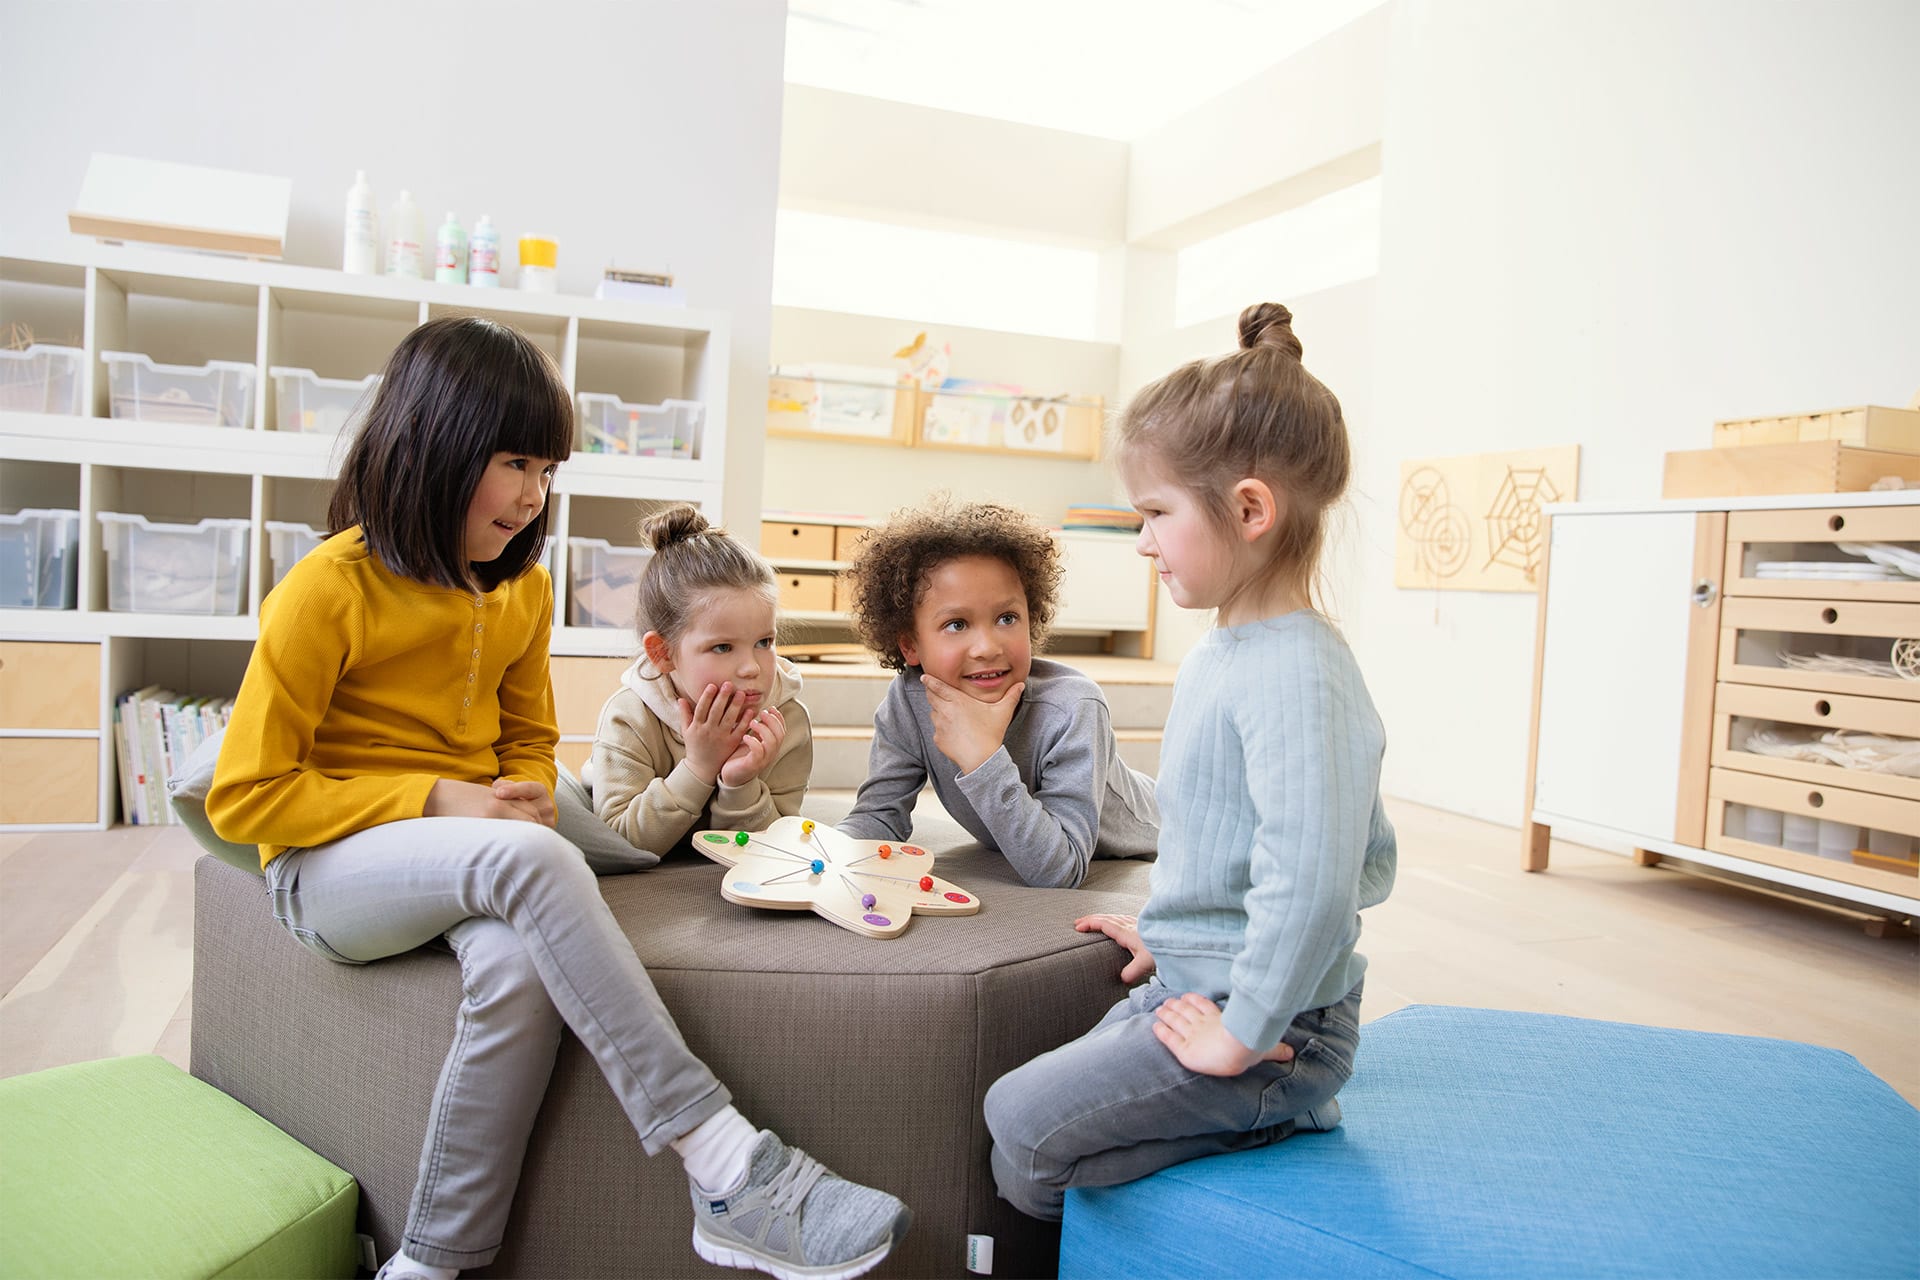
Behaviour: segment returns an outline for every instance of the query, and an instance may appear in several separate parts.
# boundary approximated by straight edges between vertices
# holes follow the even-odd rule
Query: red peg
[[[888,859],[891,855],[892,849],[889,844],[883,843],[878,846],[877,852],[880,859]]]
[[[934,882],[932,876],[923,876],[919,882],[919,887],[923,892],[932,890]]]

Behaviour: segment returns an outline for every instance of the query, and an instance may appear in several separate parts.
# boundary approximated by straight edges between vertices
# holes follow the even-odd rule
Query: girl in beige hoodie
[[[686,505],[647,518],[641,529],[654,553],[639,582],[636,626],[644,649],[602,709],[587,777],[599,818],[637,848],[665,855],[699,829],[763,830],[781,816],[796,814],[802,805],[812,765],[811,731],[797,670],[774,652],[776,583],[769,563]]]

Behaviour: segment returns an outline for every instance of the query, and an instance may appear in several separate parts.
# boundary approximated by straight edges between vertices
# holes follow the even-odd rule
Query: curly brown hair
[[[941,565],[963,557],[982,556],[1003,560],[1019,577],[1027,599],[1030,638],[1036,653],[1043,647],[1054,613],[1062,570],[1060,547],[1047,529],[1024,511],[993,503],[956,504],[942,494],[923,507],[898,510],[861,538],[846,576],[851,590],[850,612],[857,635],[887,669],[904,670],[907,665],[898,639],[913,632],[915,607],[926,590],[929,575]]]

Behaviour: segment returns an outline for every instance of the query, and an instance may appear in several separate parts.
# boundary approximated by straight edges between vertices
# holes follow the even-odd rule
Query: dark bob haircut
[[[542,557],[548,526],[548,507],[514,537],[498,559],[480,565],[465,561],[464,524],[471,498],[494,453],[507,452],[561,462],[571,454],[575,423],[571,397],[553,360],[518,331],[481,316],[434,319],[409,332],[389,359],[368,415],[351,445],[329,504],[328,523],[331,533],[359,524],[369,547],[389,570],[417,581],[459,589],[491,589],[526,572]]]

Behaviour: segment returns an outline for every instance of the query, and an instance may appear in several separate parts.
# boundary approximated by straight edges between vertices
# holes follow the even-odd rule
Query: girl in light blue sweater
[[[1337,399],[1305,370],[1288,309],[1269,302],[1241,313],[1240,351],[1186,365],[1137,394],[1120,421],[1118,463],[1131,501],[1145,519],[1138,545],[1180,607],[1217,610],[1215,624],[1182,665],[1164,735],[1159,778],[1160,847],[1142,914],[1085,916],[1074,928],[1107,935],[1131,953],[1120,977],[1139,984],[1086,1035],[1011,1072],[992,1085],[985,1104],[999,1194],[1032,1217],[1059,1220],[1066,1187],[1120,1184],[1190,1158],[1255,1147],[1338,1124],[1336,1094],[1352,1072],[1365,958],[1355,951],[1361,910],[1385,899],[1394,877],[1397,846],[1378,794],[1384,732],[1349,648],[1313,603],[1326,511],[1343,496],[1350,470],[1348,438]]]

